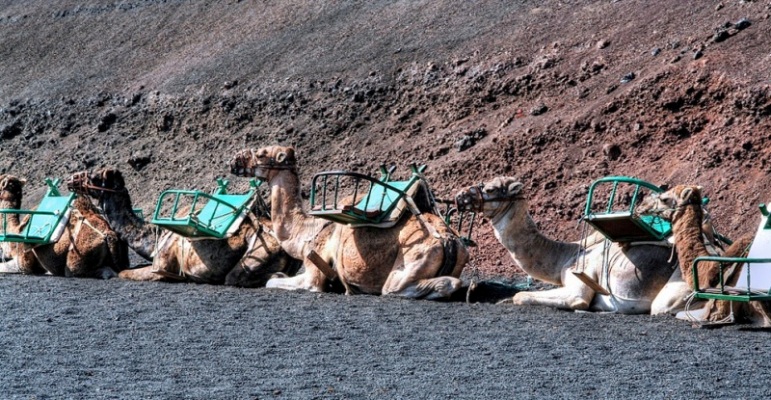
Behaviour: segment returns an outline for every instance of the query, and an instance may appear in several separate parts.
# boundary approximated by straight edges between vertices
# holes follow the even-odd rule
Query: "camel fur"
[[[262,287],[274,273],[295,274],[299,268],[299,261],[291,259],[280,247],[277,240],[268,233],[272,222],[254,210],[244,220],[235,234],[227,239],[212,239],[192,240],[172,232],[161,230],[156,226],[147,223],[134,213],[131,199],[121,171],[107,168],[97,171],[90,175],[85,171],[73,175],[72,180],[76,180],[97,203],[116,232],[139,255],[153,263],[148,266],[127,270],[120,273],[122,279],[141,281],[185,281],[201,283],[223,284],[246,287]]]
[[[248,149],[238,152],[231,163],[231,172],[239,176],[258,177],[268,183],[271,189],[271,214],[276,235],[284,249],[292,256],[304,260],[304,273],[290,278],[274,278],[267,283],[267,287],[295,290],[324,291],[333,278],[343,286],[347,294],[372,294],[397,295],[411,298],[446,299],[461,288],[460,275],[468,259],[468,252],[455,233],[438,216],[428,213],[421,214],[428,227],[424,227],[417,217],[408,213],[391,228],[361,227],[357,228],[314,218],[306,214],[303,209],[294,149],[290,147],[272,146],[254,150]],[[319,264],[327,264],[332,276],[325,276]],[[433,236],[430,230],[436,231],[438,237]]]
[[[77,196],[72,204],[73,209],[64,232],[56,243],[37,245],[22,243],[3,243],[3,255],[13,259],[0,264],[0,272],[7,273],[40,274],[46,273],[57,276],[97,278],[107,279],[115,276],[129,265],[127,248],[118,238],[116,233],[111,230],[107,222],[92,205],[88,199],[82,196]],[[0,180],[0,209],[20,209],[23,195],[22,191],[26,181],[11,175],[1,175]],[[20,222],[19,214],[8,214],[7,219],[9,231],[18,233],[22,231],[29,219]]]
[[[456,197],[458,208],[480,212],[490,219],[496,238],[506,248],[517,265],[532,277],[561,287],[550,290],[535,292],[518,292],[510,301],[517,305],[543,305],[570,310],[586,310],[638,314],[642,313],[665,314],[681,310],[685,303],[683,298],[672,298],[667,294],[659,294],[668,281],[680,277],[674,261],[670,260],[671,250],[667,246],[651,244],[629,245],[623,246],[603,240],[598,233],[591,234],[586,241],[578,242],[564,242],[551,239],[540,233],[528,211],[528,203],[521,182],[511,177],[498,177],[482,185],[473,187],[459,192]],[[573,273],[581,270],[590,278],[606,287],[611,295],[598,294]],[[603,259],[607,260],[607,268],[603,268]]]
[[[688,293],[692,292],[694,280],[692,266],[696,257],[714,255],[705,244],[702,232],[703,228],[702,187],[695,185],[679,185],[657,196],[663,205],[662,214],[666,216],[668,212],[671,219],[675,246],[680,264],[681,273],[685,281],[683,291]],[[748,322],[763,326],[771,326],[771,302],[736,303],[722,300],[710,300],[699,310],[687,314],[701,322],[715,322],[724,321],[732,316],[736,322]],[[715,261],[700,263],[698,273],[698,288],[711,288],[719,285],[719,263]],[[745,257],[753,240],[752,235],[746,235],[732,243],[722,255],[726,257]],[[725,271],[725,284],[729,286],[736,285],[741,270],[741,266]],[[656,212],[650,208],[647,212]]]

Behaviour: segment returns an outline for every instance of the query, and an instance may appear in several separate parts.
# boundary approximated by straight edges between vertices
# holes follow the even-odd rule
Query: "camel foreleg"
[[[147,266],[139,268],[128,269],[121,271],[118,275],[119,278],[127,280],[138,281],[162,281],[166,280],[163,275],[158,274],[153,272],[154,266]]]
[[[409,298],[433,300],[450,298],[452,294],[462,288],[462,282],[460,279],[448,276],[443,276],[430,279],[422,279],[416,282],[405,284],[398,279],[400,278],[391,276],[384,287],[382,295],[396,295]]]
[[[517,293],[510,302],[515,305],[540,305],[554,307],[559,309],[572,310],[588,310],[591,303],[592,294],[590,293],[588,296],[577,293],[572,288],[560,288],[550,290],[535,292],[526,291]]]
[[[564,274],[563,279],[565,286],[555,289],[537,292],[529,291],[519,292],[512,298],[511,303],[518,305],[540,305],[569,310],[588,310],[591,305],[595,292],[572,274]]]
[[[2,263],[0,263],[0,273],[14,274],[18,274],[23,273],[21,269],[18,264],[18,259],[12,259]]]
[[[269,288],[273,288],[285,290],[305,290],[313,292],[323,292],[325,287],[326,279],[325,275],[311,262],[306,260],[303,264],[305,268],[305,272],[292,277],[277,277],[269,279],[264,287]]]

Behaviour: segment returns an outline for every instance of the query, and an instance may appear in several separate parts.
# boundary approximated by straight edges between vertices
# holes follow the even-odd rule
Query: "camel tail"
[[[458,258],[459,240],[453,236],[442,240],[443,250],[443,261],[442,265],[438,271],[436,276],[451,276],[457,263]]]

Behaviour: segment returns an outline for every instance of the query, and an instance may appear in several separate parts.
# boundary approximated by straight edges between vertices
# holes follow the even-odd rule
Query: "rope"
[[[728,316],[720,320],[716,321],[712,321],[702,320],[698,319],[691,314],[690,308],[695,297],[695,292],[687,296],[687,301],[685,307],[684,313],[690,322],[691,322],[702,327],[704,326],[723,325],[733,323],[735,322],[735,318],[733,310],[733,301],[730,301],[730,312]]]

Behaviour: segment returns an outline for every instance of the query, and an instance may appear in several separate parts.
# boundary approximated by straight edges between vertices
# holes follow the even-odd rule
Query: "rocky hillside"
[[[699,183],[712,199],[712,211],[719,229],[732,236],[754,231],[758,217],[756,206],[770,197],[771,148],[766,149],[771,130],[771,1],[676,1],[657,0],[551,1],[407,1],[127,0],[0,0],[0,172],[28,177],[29,202],[39,195],[44,176],[65,177],[76,170],[111,165],[127,173],[136,203],[148,210],[164,188],[210,188],[214,177],[227,174],[225,163],[236,149],[288,143],[297,147],[302,179],[308,181],[314,172],[327,169],[347,169],[374,173],[381,163],[425,163],[438,196],[449,197],[458,189],[503,174],[520,177],[531,200],[531,212],[543,231],[554,237],[577,240],[576,227],[590,181],[606,175],[633,175],[658,184]],[[472,273],[516,274],[512,262],[482,224]]]

